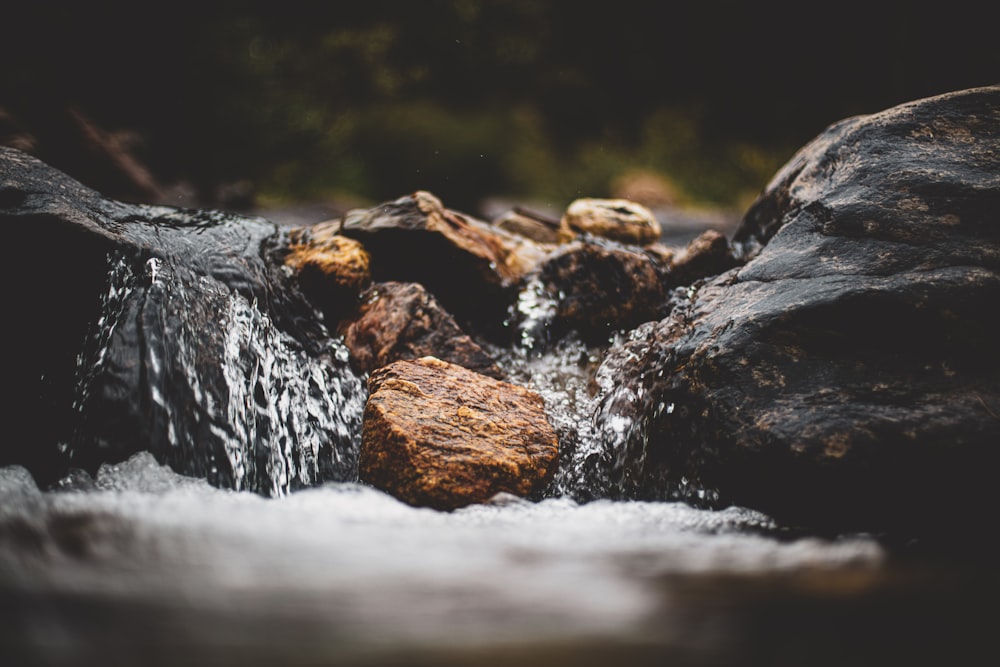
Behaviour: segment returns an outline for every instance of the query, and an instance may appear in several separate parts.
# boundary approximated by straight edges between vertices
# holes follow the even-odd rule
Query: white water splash
[[[78,373],[75,409],[81,425],[63,450],[83,461],[126,456],[144,443],[163,461],[185,473],[205,477],[218,485],[276,495],[329,480],[356,480],[361,417],[367,392],[346,363],[347,352],[340,340],[329,338],[325,355],[310,354],[249,297],[214,278],[160,258],[148,259],[135,270],[126,258],[109,257],[108,290],[101,304],[101,315],[77,362]]]

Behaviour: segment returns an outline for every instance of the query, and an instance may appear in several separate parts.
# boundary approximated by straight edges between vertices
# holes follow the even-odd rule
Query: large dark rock
[[[338,347],[280,262],[289,238],[269,221],[204,211],[125,204],[108,199],[22,152],[0,147],[0,227],[8,251],[0,267],[0,282],[6,290],[4,344],[6,355],[0,465],[19,463],[28,467],[42,485],[52,482],[73,466],[94,472],[101,463],[119,461],[140,450],[150,451],[178,472],[205,477],[217,485],[276,493],[328,479],[354,479],[365,388],[347,367],[347,350]]]
[[[923,534],[966,529],[993,516],[999,506],[994,489],[1000,454],[1000,86],[946,94],[835,124],[804,148],[777,175],[746,216],[734,239],[745,265],[675,294],[668,318],[642,327],[609,355],[598,376],[604,390],[596,417],[610,444],[603,466],[608,493],[645,497],[675,497],[751,506],[788,520],[816,526]]]

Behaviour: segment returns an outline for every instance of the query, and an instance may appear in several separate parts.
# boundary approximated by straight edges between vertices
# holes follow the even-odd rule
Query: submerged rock
[[[276,258],[287,248],[288,238],[271,222],[216,212],[127,204],[107,199],[25,153],[0,147],[0,229],[13,252],[0,265],[0,278],[9,296],[4,340],[11,357],[5,379],[4,423],[9,432],[0,446],[0,464],[24,464],[44,487],[77,467],[94,474],[102,463],[121,461],[137,451],[148,450],[179,473],[207,478],[215,485],[277,494],[328,479],[354,479],[365,388],[348,368],[345,351],[331,336]]]
[[[1000,457],[1000,180],[1000,87],[987,87],[930,98],[835,124],[802,150],[781,170],[747,214],[735,238],[744,266],[677,295],[669,317],[643,327],[609,355],[598,375],[604,392],[595,417],[608,438],[608,489],[630,496],[708,498],[758,508],[781,519],[838,528],[888,529],[911,533],[966,529],[994,515],[998,506],[993,488]]]
[[[486,501],[502,491],[523,497],[541,491],[552,477],[558,462],[558,440],[546,417],[541,396],[525,388],[496,380],[430,356],[414,361],[398,361],[373,373],[369,380],[370,395],[365,410],[359,470],[359,479],[386,491],[409,504],[447,510]]]
[[[654,214],[643,205],[626,199],[606,199],[582,198],[572,202],[563,215],[560,225],[560,239],[566,243],[582,233],[632,245],[645,245],[657,241],[661,234],[661,228]]]
[[[362,295],[362,303],[356,316],[349,319],[342,327],[345,343],[357,368],[365,374],[398,360],[412,360],[427,356],[432,356],[496,378],[501,377],[501,372],[492,358],[462,330],[452,317],[423,286],[417,283],[386,282],[375,284]]]

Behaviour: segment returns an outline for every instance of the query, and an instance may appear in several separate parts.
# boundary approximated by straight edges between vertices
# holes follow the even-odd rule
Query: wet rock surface
[[[558,440],[546,417],[542,397],[525,388],[499,381],[431,357],[413,361],[398,361],[373,373],[369,380],[370,395],[365,410],[359,470],[360,479],[412,505],[448,510],[488,500],[501,491],[523,497],[541,491],[553,475],[558,461]]]
[[[913,529],[949,523],[960,509],[973,519],[991,507],[988,471],[995,465],[1000,406],[995,305],[999,297],[997,87],[948,94],[838,123],[793,157],[750,210],[732,241],[720,232],[705,232],[680,251],[656,242],[642,247],[581,233],[563,246],[537,242],[446,208],[434,195],[422,191],[309,228],[283,229],[263,219],[110,201],[19,151],[5,149],[0,205],[11,248],[32,248],[46,238],[45,269],[62,278],[12,292],[14,361],[8,378],[17,391],[6,419],[22,429],[3,449],[3,463],[24,463],[46,484],[76,467],[92,472],[143,447],[185,474],[201,476],[220,486],[277,494],[357,474],[365,389],[360,376],[402,359],[432,355],[496,378],[581,337],[587,349],[577,377],[544,382],[549,403],[588,410],[586,425],[575,414],[557,420],[573,451],[560,493],[586,498],[681,498],[704,504],[738,503],[812,526]],[[41,271],[37,257],[23,251],[3,265],[5,285],[16,285]],[[568,402],[557,394],[586,381],[611,340],[616,340],[593,381],[599,397],[579,388]],[[371,278],[380,282],[359,300]]]
[[[364,387],[346,366],[346,352],[334,341],[276,257],[289,242],[270,221],[215,212],[127,204],[109,200],[24,153],[5,148],[0,150],[0,227],[12,248],[45,248],[44,261],[35,253],[17,252],[0,264],[0,278],[12,294],[5,317],[18,324],[7,328],[5,341],[14,358],[6,374],[5,422],[11,431],[0,450],[0,461],[28,466],[41,484],[49,484],[72,467],[93,471],[102,463],[119,461],[139,450],[148,450],[179,472],[207,478],[215,485],[277,494],[326,479],[354,478]]]
[[[425,286],[452,313],[462,321],[472,321],[486,328],[496,326],[510,302],[514,299],[516,286],[524,275],[536,267],[547,252],[528,238],[504,230],[447,208],[431,193],[419,191],[373,208],[350,211],[342,221],[342,234],[360,241],[371,255],[373,278],[378,281],[418,282]]]
[[[812,526],[888,529],[908,534],[967,531],[997,510],[991,479],[1000,461],[1000,318],[995,307],[1000,301],[1000,87],[946,94],[838,123],[801,150],[775,178],[748,213],[735,239],[745,265],[673,296],[674,308],[665,320],[639,328],[607,358],[598,378],[605,391],[595,417],[614,444],[606,465],[620,492],[645,497],[691,497],[695,488],[718,501],[743,504]]]
[[[610,199],[582,198],[574,201],[568,206],[560,222],[559,235],[562,242],[568,242],[581,233],[634,245],[644,245],[657,241],[661,235],[661,227],[655,215],[643,205],[626,199]]]
[[[340,327],[352,361],[360,371],[366,374],[398,360],[412,360],[427,356],[432,356],[496,378],[501,378],[501,372],[492,358],[456,323],[454,319],[423,286],[417,283],[384,282],[375,284],[361,296],[361,305],[356,316],[349,319]]]
[[[538,330],[532,333],[540,339],[555,340],[571,331],[579,332],[586,340],[605,341],[614,331],[632,328],[642,322],[660,318],[666,313],[667,306],[662,285],[662,266],[637,249],[592,239],[565,244],[545,259],[534,278],[538,296],[552,303],[551,314],[532,324]]]

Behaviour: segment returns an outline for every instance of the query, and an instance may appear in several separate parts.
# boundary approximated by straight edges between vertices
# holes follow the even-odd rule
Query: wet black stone
[[[999,508],[993,488],[1000,457],[1000,162],[1000,86],[942,95],[836,124],[803,149],[778,174],[746,216],[734,239],[744,265],[679,295],[668,318],[640,330],[610,355],[601,371],[605,390],[597,416],[599,423],[627,425],[609,433],[615,449],[607,454],[610,483],[629,496],[707,498],[761,509],[785,521],[832,529],[863,529],[914,535],[977,530]]]
[[[543,298],[550,300],[554,305],[552,316],[540,323],[548,330],[532,332],[536,336],[552,342],[572,332],[579,334],[586,342],[603,343],[616,331],[631,329],[641,323],[663,317],[668,309],[663,286],[663,271],[644,252],[612,242],[589,237],[562,246],[544,261],[533,278],[540,283]]]
[[[128,204],[107,199],[31,156],[13,149],[0,147],[0,228],[7,250],[0,264],[0,281],[6,292],[3,348],[9,359],[4,379],[3,421],[7,434],[0,446],[0,465],[21,464],[28,468],[42,487],[53,483],[75,467],[94,473],[101,463],[119,461],[147,449],[178,472],[203,477],[218,485],[273,492],[275,450],[306,468],[318,456],[318,477],[342,479],[354,476],[355,433],[324,433],[319,450],[288,456],[299,443],[274,442],[282,436],[266,408],[276,397],[260,395],[254,381],[274,370],[265,368],[277,338],[293,362],[331,377],[347,364],[328,357],[331,338],[314,311],[274,260],[287,241],[274,223],[222,213]],[[265,454],[243,462],[244,470],[234,470],[228,447],[255,437]],[[248,322],[225,321],[228,306],[242,302]],[[232,414],[247,418],[252,433],[233,432]],[[289,486],[302,481],[294,469],[285,474]],[[275,385],[269,390],[293,393],[299,389]],[[361,385],[351,374],[343,382],[347,392],[352,382]],[[226,353],[239,358],[227,368]]]

